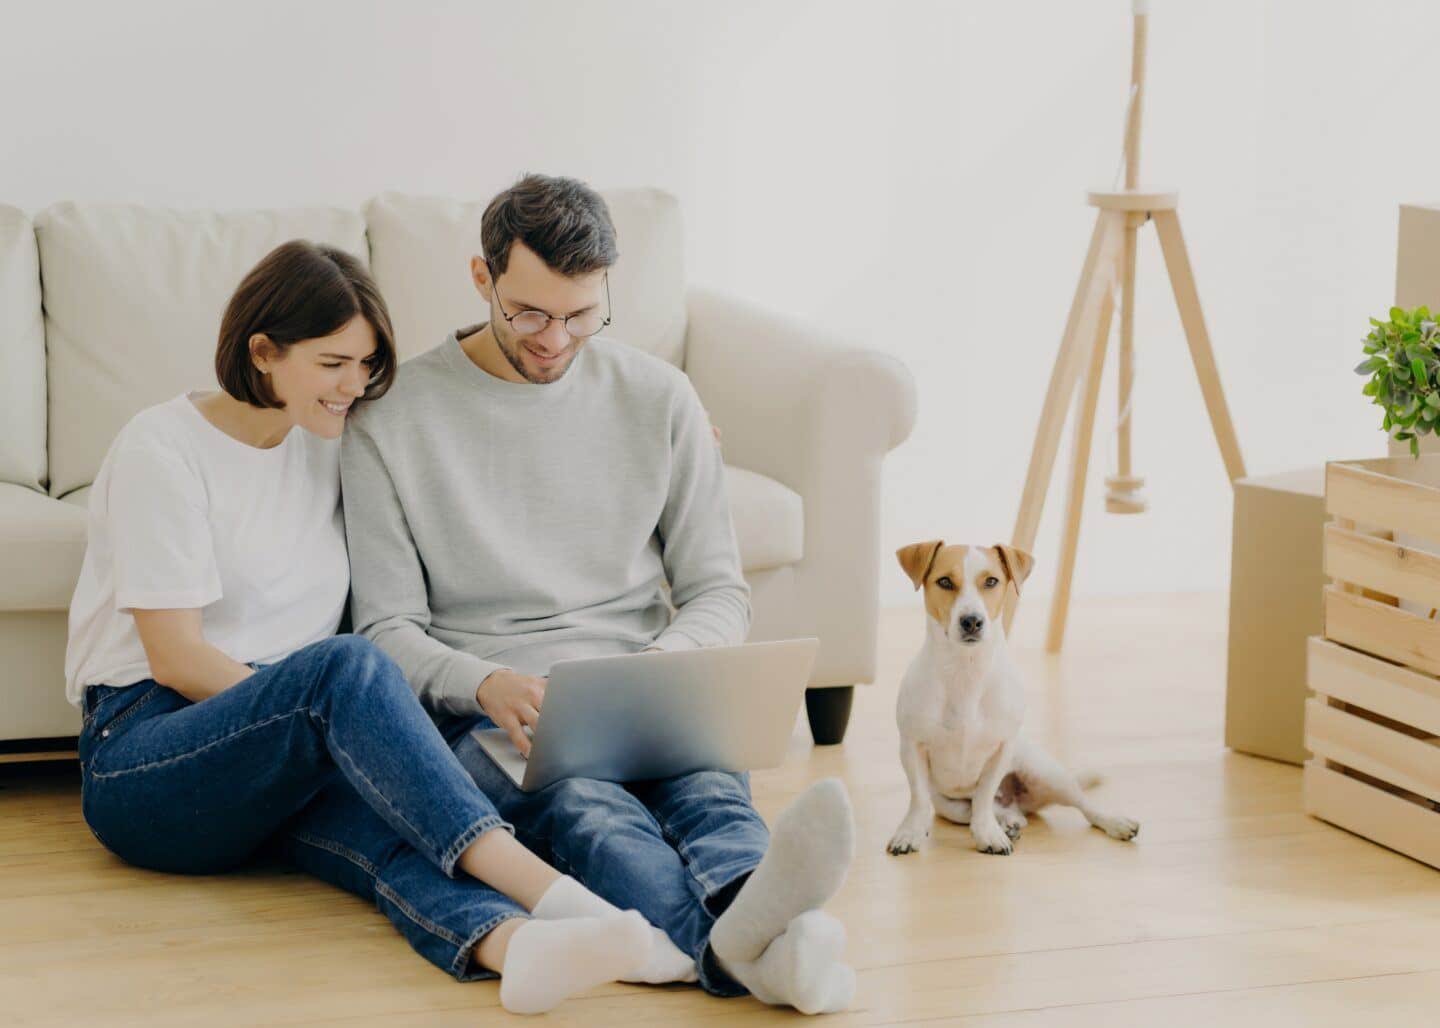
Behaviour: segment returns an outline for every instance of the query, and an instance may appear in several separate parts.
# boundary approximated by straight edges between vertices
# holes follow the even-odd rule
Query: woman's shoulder
[[[181,457],[192,449],[196,440],[193,418],[200,415],[187,395],[182,394],[174,398],[141,410],[126,423],[117,435],[112,449],[167,451]]]

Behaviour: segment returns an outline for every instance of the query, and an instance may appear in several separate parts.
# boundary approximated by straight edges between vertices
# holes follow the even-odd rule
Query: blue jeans
[[[717,996],[742,996],[746,990],[720,969],[709,947],[710,930],[766,851],[770,834],[752,804],[747,776],[713,771],[648,782],[621,784],[582,778],[566,779],[533,793],[522,792],[471,737],[471,729],[494,727],[489,718],[448,720],[441,727],[460,761],[528,848],[621,909],[636,909],[697,961],[702,988]]]
[[[489,977],[469,960],[474,944],[504,919],[526,915],[522,907],[474,879],[456,876],[456,860],[482,833],[508,826],[456,760],[393,662],[365,639],[345,634],[316,643],[197,704],[152,680],[121,688],[93,686],[86,690],[80,750],[83,817],[105,847],[131,864],[171,872],[205,874],[234,868],[264,846],[277,846],[318,877],[375,901],[419,953],[459,978]]]

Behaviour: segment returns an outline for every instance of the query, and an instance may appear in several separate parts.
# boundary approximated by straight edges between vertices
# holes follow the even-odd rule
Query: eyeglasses
[[[561,321],[569,335],[576,339],[584,339],[594,335],[611,323],[612,310],[607,271],[605,278],[606,314],[602,316],[598,311],[588,311],[566,316],[556,316],[540,310],[526,309],[513,315],[506,313],[503,299],[499,293],[493,267],[487,261],[492,277],[492,284],[501,315],[512,330],[522,335],[534,335],[545,330],[551,321]]]

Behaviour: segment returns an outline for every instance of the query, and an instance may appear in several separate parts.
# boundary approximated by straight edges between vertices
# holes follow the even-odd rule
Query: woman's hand
[[[493,672],[485,678],[477,689],[476,696],[482,709],[498,727],[503,728],[522,756],[529,757],[531,743],[523,728],[529,727],[533,733],[538,723],[546,685],[546,679],[518,673],[508,668]]]

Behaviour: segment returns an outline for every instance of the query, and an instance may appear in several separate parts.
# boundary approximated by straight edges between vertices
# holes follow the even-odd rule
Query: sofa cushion
[[[50,494],[59,497],[92,481],[115,434],[136,412],[188,389],[216,389],[213,361],[220,320],[226,303],[245,274],[276,245],[296,237],[331,244],[366,258],[363,220],[356,212],[327,208],[219,213],[206,211],[186,212],[117,205],[81,205],[65,203],[50,208],[36,218],[48,350]]]
[[[21,211],[0,205],[0,481],[42,490],[47,472],[46,443],[46,376],[39,265],[33,224]]]
[[[40,492],[11,484],[0,484],[0,611],[67,611],[79,575],[86,544],[87,510],[83,507],[53,499]]]
[[[89,499],[94,487],[88,485],[83,488],[66,494],[63,498],[64,502],[88,511],[89,503]]]
[[[486,203],[387,193],[372,199],[365,208],[372,268],[391,313],[402,360],[435,347],[451,330],[487,319],[485,303],[468,274],[470,258],[481,253],[480,226]],[[682,366],[686,316],[682,226],[678,202],[671,195],[652,189],[613,190],[603,194],[615,223],[620,257],[610,276],[613,322],[604,334],[635,346]]]
[[[747,573],[797,563],[803,556],[804,519],[802,498],[792,490],[772,479],[754,472],[726,465],[725,469],[726,487],[742,563],[742,570]]]

